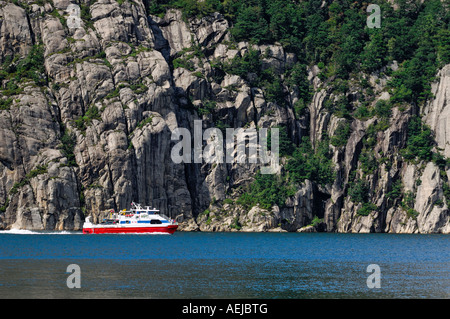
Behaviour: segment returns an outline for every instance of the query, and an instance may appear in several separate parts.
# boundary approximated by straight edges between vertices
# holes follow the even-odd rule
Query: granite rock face
[[[215,66],[254,51],[260,54],[262,68],[281,76],[297,62],[296,55],[286,52],[280,44],[258,46],[244,42],[230,45],[229,22],[217,13],[198,19],[185,20],[180,11],[171,9],[163,17],[149,16],[142,1],[99,0],[88,7],[89,19],[82,18],[78,27],[69,27],[67,9],[71,2],[64,0],[40,3],[19,0],[17,5],[0,0],[0,56],[2,63],[10,56],[26,56],[38,45],[43,49],[45,84],[37,85],[31,80],[23,80],[11,98],[10,105],[0,111],[0,228],[80,230],[86,215],[91,215],[96,222],[112,209],[119,210],[128,207],[132,201],[157,207],[165,214],[179,221],[181,231],[302,231],[425,233],[450,233],[449,209],[444,198],[443,186],[448,180],[433,162],[412,163],[402,160],[398,152],[406,143],[408,123],[412,115],[410,108],[395,108],[387,128],[376,135],[373,150],[381,165],[364,175],[359,158],[369,127],[377,123],[377,118],[352,121],[350,135],[346,145],[332,148],[336,178],[334,183],[325,187],[308,180],[301,184],[283,206],[266,209],[256,206],[247,210],[236,204],[236,200],[261,167],[259,163],[194,163],[175,163],[171,155],[175,142],[171,136],[181,127],[194,134],[194,120],[202,120],[203,128],[266,128],[282,125],[287,127],[291,140],[298,144],[304,136],[309,136],[312,145],[316,145],[326,136],[333,136],[342,121],[327,110],[326,101],[339,99],[318,76],[317,65],[309,69],[309,80],[315,92],[311,102],[300,115],[293,107],[299,98],[298,87],[284,86],[287,105],[280,106],[266,95],[263,88],[251,86],[252,73],[244,77],[219,71]],[[450,65],[441,69],[433,86],[434,99],[424,107],[420,115],[436,135],[437,146],[446,157],[450,157],[449,136]],[[348,195],[350,179],[356,175],[367,182],[371,201],[378,208],[362,216],[362,203],[355,203]],[[395,180],[400,180],[411,199],[410,211],[388,197]],[[385,88],[386,79],[368,78],[377,96],[376,101],[390,98]],[[356,97],[360,88],[355,86],[348,91]],[[85,0],[78,4],[86,7]]]

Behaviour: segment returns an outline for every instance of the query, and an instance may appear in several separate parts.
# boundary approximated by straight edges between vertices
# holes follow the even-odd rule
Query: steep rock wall
[[[0,112],[0,228],[51,229],[81,229],[85,215],[91,214],[96,222],[109,210],[127,208],[132,200],[153,205],[180,222],[183,230],[222,231],[315,231],[422,233],[450,232],[449,212],[443,193],[443,184],[448,182],[433,162],[408,163],[398,153],[406,144],[408,126],[414,107],[395,107],[386,129],[376,133],[372,151],[379,166],[365,173],[360,160],[370,126],[381,122],[378,118],[354,120],[350,123],[351,133],[345,145],[337,147],[331,146],[336,177],[334,184],[324,186],[308,180],[304,181],[282,207],[242,209],[235,201],[252,181],[261,164],[215,163],[175,164],[171,158],[172,132],[180,126],[194,132],[193,121],[201,118],[205,129],[213,126],[256,128],[284,125],[292,141],[298,144],[306,135],[315,146],[326,136],[333,136],[343,120],[328,110],[326,103],[340,97],[330,89],[330,83],[320,80],[318,66],[309,67],[309,80],[315,92],[308,107],[299,114],[293,107],[299,99],[298,87],[284,85],[285,106],[267,97],[264,88],[252,86],[251,73],[245,78],[219,70],[215,64],[229,62],[254,50],[260,54],[262,67],[283,79],[287,70],[297,63],[297,57],[278,44],[257,46],[246,42],[230,43],[229,22],[219,13],[186,21],[179,10],[168,10],[164,17],[148,16],[142,1],[98,0],[89,7],[90,20],[82,20],[82,26],[72,30],[60,16],[67,16],[68,1],[56,0],[42,4],[20,1],[21,6],[1,1],[0,6],[1,27],[0,40],[2,62],[11,54],[26,56],[34,46],[42,45],[47,84],[39,87],[27,80],[20,82],[21,91],[13,93],[10,107]],[[446,128],[449,95],[448,65],[441,70],[433,87],[434,98],[419,113],[436,135],[437,146],[449,157]],[[356,177],[367,182],[370,200],[378,208],[365,215],[360,214],[363,203],[356,203],[348,194],[351,183]],[[387,195],[399,179],[406,193],[410,191],[414,200],[410,211]],[[373,75],[367,78],[376,95],[373,103],[390,97],[385,86],[387,79]],[[346,95],[357,105],[357,95],[366,89],[355,83]],[[210,101],[214,101],[214,110],[203,112]]]

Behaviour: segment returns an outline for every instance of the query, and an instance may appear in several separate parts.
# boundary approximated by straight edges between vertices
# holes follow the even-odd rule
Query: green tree
[[[298,184],[302,183],[306,179],[316,182],[321,185],[326,185],[331,183],[334,181],[335,175],[329,147],[329,141],[326,139],[320,142],[316,150],[313,149],[308,137],[303,137],[302,141],[289,160],[285,168],[291,183]]]
[[[383,36],[383,35],[379,29],[371,29],[373,30],[370,36],[370,42],[366,43],[362,54],[361,55],[361,66],[363,70],[370,73],[378,70],[382,68],[386,63],[387,49],[386,45],[386,41]]]
[[[255,177],[254,181],[249,186],[246,192],[241,195],[236,202],[238,204],[243,206],[244,208],[249,209],[258,204],[263,208],[270,210],[274,204],[280,207],[284,207],[286,199],[294,194],[294,189],[286,185],[285,181],[279,176],[275,174],[262,174],[258,172]]]
[[[269,29],[269,24],[265,17],[265,13],[263,8],[260,3],[260,5],[247,6],[242,8],[237,15],[236,22],[234,26],[230,31],[233,37],[238,41],[251,40],[260,43],[267,42],[271,40]]]
[[[307,67],[305,64],[297,62],[287,73],[287,78],[286,83],[291,87],[297,88],[299,95],[300,99],[302,99],[304,103],[308,103],[311,99],[312,96],[310,83],[308,79],[308,74]]]
[[[349,185],[348,194],[354,203],[361,203],[368,202],[369,186],[367,182],[363,180],[358,179],[358,180],[350,182]]]
[[[422,123],[421,118],[417,116],[413,116],[410,121],[408,127],[408,136],[405,149],[400,150],[400,153],[405,159],[410,160],[417,158],[420,160],[431,161],[433,158],[433,154],[432,150],[434,142],[433,142],[431,129],[426,125]]]
[[[350,124],[348,121],[340,121],[335,131],[334,135],[331,139],[331,144],[336,147],[341,147],[347,144],[348,139],[351,133]]]

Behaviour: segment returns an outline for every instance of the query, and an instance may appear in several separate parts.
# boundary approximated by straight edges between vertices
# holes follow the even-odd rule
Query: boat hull
[[[177,225],[169,225],[167,226],[143,227],[114,227],[116,226],[108,227],[89,227],[83,228],[83,234],[109,234],[132,233],[162,233],[173,234],[179,226]]]

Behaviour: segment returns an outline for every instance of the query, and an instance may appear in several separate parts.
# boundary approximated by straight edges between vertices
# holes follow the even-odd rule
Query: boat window
[[[151,222],[151,224],[162,224],[162,222],[161,221],[156,219],[152,219]]]

